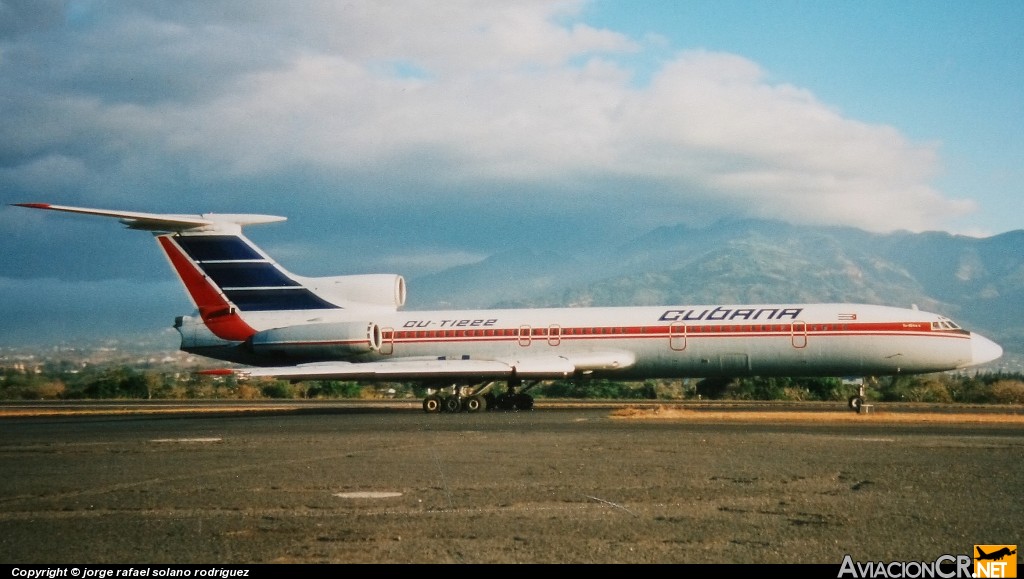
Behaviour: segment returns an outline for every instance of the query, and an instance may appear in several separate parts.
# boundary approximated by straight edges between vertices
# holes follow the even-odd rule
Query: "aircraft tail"
[[[244,342],[266,327],[254,327],[252,320],[260,314],[309,310],[334,310],[381,307],[395,310],[405,302],[405,282],[401,276],[388,274],[323,277],[303,277],[288,272],[241,233],[241,226],[282,221],[284,217],[250,214],[207,214],[195,215],[159,214],[93,209],[37,203],[19,204],[19,206],[117,218],[128,228],[152,232],[194,304],[204,325],[217,338],[231,342]],[[182,318],[175,325],[181,330]]]

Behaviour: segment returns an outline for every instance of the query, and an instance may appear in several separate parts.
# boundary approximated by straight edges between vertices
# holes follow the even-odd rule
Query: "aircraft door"
[[[553,346],[557,346],[560,344],[561,336],[561,327],[558,325],[550,325],[548,330],[547,341],[549,345]]]
[[[798,349],[806,347],[808,342],[807,326],[805,322],[796,321],[791,324],[791,342],[793,347]]]
[[[532,331],[530,325],[522,325],[519,327],[518,338],[518,342],[521,347],[527,347],[531,345],[532,339]]]
[[[669,344],[671,349],[677,351],[685,350],[687,344],[686,327],[684,323],[680,322],[673,322],[669,327]]]

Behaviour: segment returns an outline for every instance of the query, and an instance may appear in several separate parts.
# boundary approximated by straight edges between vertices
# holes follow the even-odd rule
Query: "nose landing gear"
[[[848,400],[848,405],[851,410],[860,414],[869,412],[874,406],[866,403],[865,381],[861,380],[858,386],[858,393],[852,396]],[[872,378],[870,380],[874,381],[876,379]]]

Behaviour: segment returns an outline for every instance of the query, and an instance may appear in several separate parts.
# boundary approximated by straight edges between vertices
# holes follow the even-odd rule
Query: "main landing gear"
[[[508,381],[505,392],[496,395],[491,391],[496,386],[497,382],[489,382],[478,387],[463,385],[454,385],[438,389],[429,389],[423,401],[423,410],[428,413],[451,413],[466,412],[473,413],[491,410],[511,411],[516,410],[533,410],[534,398],[526,392],[537,385],[540,381],[534,381],[524,386],[521,380],[513,379]]]

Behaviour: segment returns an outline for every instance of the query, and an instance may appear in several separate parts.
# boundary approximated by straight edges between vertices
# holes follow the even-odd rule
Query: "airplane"
[[[1007,546],[990,553],[985,553],[980,547],[976,547],[978,553],[977,560],[1000,560],[1007,556],[1016,554],[1016,549],[1011,550]]]
[[[246,367],[206,370],[205,374],[279,378],[295,382],[306,380],[338,380],[419,383],[427,388],[422,403],[425,412],[477,412],[490,409],[529,410],[535,405],[529,390],[548,380],[600,378],[624,380],[758,376],[876,376],[931,373],[961,369],[993,361],[1003,355],[1001,346],[941,315],[910,308],[848,303],[667,305],[663,306],[403,311],[408,289],[402,275],[383,274],[306,277],[289,272],[242,234],[242,227],[284,221],[286,217],[252,214],[161,214],[84,208],[42,203],[17,203],[21,207],[116,218],[129,229],[151,232],[190,296],[196,311],[174,319],[183,351]],[[848,402],[858,412],[865,402],[863,386]]]

